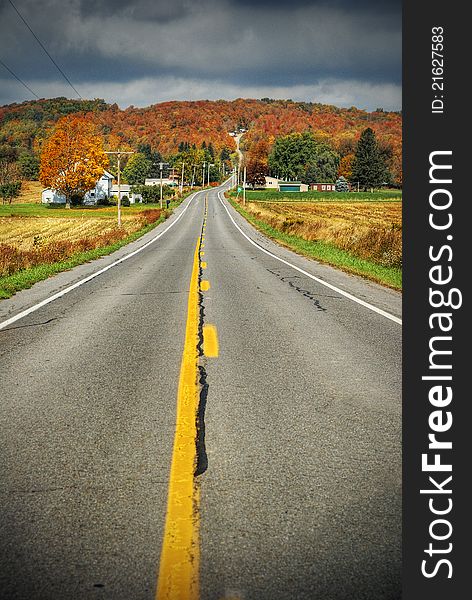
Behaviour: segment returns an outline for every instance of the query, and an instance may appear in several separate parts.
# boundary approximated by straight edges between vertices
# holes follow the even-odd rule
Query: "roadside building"
[[[113,175],[107,171],[104,171],[103,175],[97,182],[94,188],[86,193],[83,200],[83,204],[95,205],[99,199],[109,197],[111,192],[113,179]],[[45,204],[66,204],[66,198],[58,192],[50,188],[47,188],[42,191],[41,198],[41,202]]]
[[[136,194],[131,191],[131,186],[127,184],[120,184],[120,198],[121,200],[125,197],[129,198],[130,204],[138,203],[142,202],[142,194]],[[114,184],[111,189],[110,193],[110,197],[118,198],[118,185]]]
[[[279,180],[278,179],[274,177],[266,176],[265,179],[265,188],[268,189],[273,189],[278,190],[278,184]]]
[[[145,178],[145,186],[160,186],[162,181],[162,186],[171,186],[171,187],[179,185],[179,179],[178,175],[173,175],[175,176],[169,175],[171,176],[160,178]]]
[[[310,184],[310,190],[314,191],[323,192],[334,192],[336,191],[336,187],[334,183],[312,183],[314,184]]]
[[[290,192],[306,192],[309,188],[307,184],[304,184],[298,181],[287,181],[278,179],[278,178],[267,176],[265,178],[265,189],[270,189],[279,191]]]
[[[280,192],[304,192],[308,191],[308,185],[300,182],[294,181],[279,181],[278,188]]]

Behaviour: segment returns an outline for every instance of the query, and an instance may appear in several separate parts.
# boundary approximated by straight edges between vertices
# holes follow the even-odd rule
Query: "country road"
[[[77,600],[92,598],[147,600],[170,598],[213,600],[392,600],[400,598],[401,546],[401,296],[395,292],[293,254],[257,233],[222,197],[225,186],[190,196],[165,223],[113,255],[58,275],[0,303],[0,599]],[[139,248],[144,248],[109,269],[105,268]]]

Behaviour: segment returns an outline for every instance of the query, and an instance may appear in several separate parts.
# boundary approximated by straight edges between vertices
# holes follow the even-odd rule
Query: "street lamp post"
[[[205,186],[205,171],[206,161],[203,161],[202,172],[202,190]]]
[[[121,227],[121,179],[120,181],[121,173],[121,159],[122,155],[127,155],[134,154],[134,151],[123,151],[108,151],[104,153],[111,155],[117,155],[117,170],[118,168],[117,177],[118,190],[117,211],[117,219],[118,227]]]

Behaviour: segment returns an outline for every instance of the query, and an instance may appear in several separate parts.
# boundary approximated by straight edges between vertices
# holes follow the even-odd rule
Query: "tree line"
[[[335,183],[339,178],[363,190],[375,189],[385,185],[391,186],[395,184],[387,165],[387,158],[378,142],[374,131],[370,128],[366,128],[362,132],[355,146],[343,156],[323,140],[318,139],[312,132],[292,133],[276,138],[271,149],[265,140],[256,141],[251,147],[246,158],[247,182],[254,187],[265,186],[265,176],[270,175],[281,180],[296,181],[310,185],[316,183]]]

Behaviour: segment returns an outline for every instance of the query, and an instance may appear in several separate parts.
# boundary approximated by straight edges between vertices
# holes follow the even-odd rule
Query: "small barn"
[[[310,184],[310,186],[311,191],[326,192],[334,192],[336,191],[336,187],[334,183],[314,183]]]

